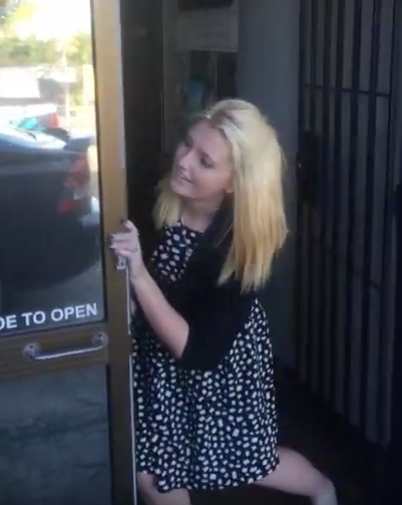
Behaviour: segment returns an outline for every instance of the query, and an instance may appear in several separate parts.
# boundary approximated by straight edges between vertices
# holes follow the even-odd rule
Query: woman
[[[113,236],[111,247],[117,255],[127,259],[132,289],[139,313],[135,318],[134,376],[135,380],[137,476],[140,491],[147,505],[190,505],[189,489],[218,489],[250,483],[310,497],[314,505],[335,505],[337,501],[333,484],[300,455],[288,449],[278,448],[272,350],[266,316],[257,298],[268,279],[274,257],[284,243],[287,232],[282,195],[282,153],[275,134],[256,107],[242,100],[226,100],[215,105],[197,120],[177,150],[171,173],[161,183],[154,216],[157,232],[153,246],[147,252],[142,250],[137,230],[131,222],[125,222],[127,231]]]

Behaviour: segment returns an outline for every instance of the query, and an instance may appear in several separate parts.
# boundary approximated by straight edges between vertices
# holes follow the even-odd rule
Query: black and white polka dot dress
[[[215,371],[190,370],[176,365],[175,361],[161,345],[147,324],[140,317],[135,320],[134,385],[136,428],[136,457],[137,471],[155,475],[159,492],[167,492],[174,489],[219,489],[254,482],[269,474],[278,465],[277,442],[277,424],[271,343],[265,314],[257,299],[253,304],[247,323],[235,339],[231,349]],[[170,282],[176,282],[182,274],[200,234],[190,230],[179,224],[166,229],[164,237],[154,253],[153,259],[158,274]]]

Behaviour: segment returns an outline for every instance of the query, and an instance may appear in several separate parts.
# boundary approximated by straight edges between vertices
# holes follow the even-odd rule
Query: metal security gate
[[[402,93],[398,52],[401,43],[402,21],[402,3],[398,0],[301,0],[300,21],[299,132],[298,181],[297,286],[298,369],[303,382],[368,439],[383,446],[387,444],[390,434],[392,394],[392,368],[395,338],[395,292],[396,250],[394,202],[395,190],[399,175],[401,135],[398,131],[402,116],[397,105]]]

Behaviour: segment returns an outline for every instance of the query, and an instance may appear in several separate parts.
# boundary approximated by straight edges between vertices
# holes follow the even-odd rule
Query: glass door
[[[121,220],[126,217],[125,175],[119,3],[107,0],[0,0],[0,446],[0,505],[22,504],[135,504],[132,420],[131,346],[127,286],[124,267],[107,250],[105,237],[121,228]]]

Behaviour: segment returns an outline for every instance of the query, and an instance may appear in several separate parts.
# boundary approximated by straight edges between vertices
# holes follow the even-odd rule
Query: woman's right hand
[[[117,257],[123,258],[127,261],[127,265],[129,269],[130,276],[133,281],[144,273],[146,269],[143,260],[141,247],[138,230],[131,221],[126,220],[122,223],[126,229],[126,231],[114,234],[111,235],[109,248],[114,252]]]

